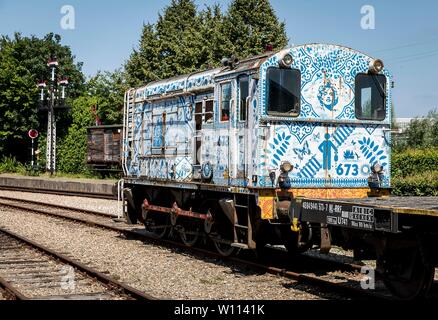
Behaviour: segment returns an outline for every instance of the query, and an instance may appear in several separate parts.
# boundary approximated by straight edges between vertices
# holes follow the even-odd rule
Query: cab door
[[[218,160],[218,166],[223,173],[223,183],[230,185],[236,185],[243,186],[247,184],[248,164],[247,148],[248,140],[248,136],[247,132],[248,124],[249,81],[249,76],[242,75],[236,78],[223,81],[218,84],[218,92],[219,108],[217,128],[216,133],[218,137],[214,138],[218,141],[218,150],[217,154]]]
[[[194,125],[193,134],[191,134],[192,139],[192,161],[194,170],[193,171],[193,181],[202,180],[202,167],[208,163],[212,164],[214,162],[211,151],[213,144],[211,137],[214,123],[214,99],[212,91],[211,93],[203,94],[196,97],[194,104]]]
[[[238,101],[236,110],[237,126],[237,173],[236,177],[240,185],[245,186],[247,185],[248,171],[249,166],[248,149],[248,117],[249,97],[250,99],[249,90],[249,75],[242,75],[237,78],[238,96]]]
[[[194,138],[193,136],[194,141],[193,164],[195,168],[199,170],[201,168],[202,144],[202,138],[203,134],[202,130],[203,126],[203,114],[204,116],[203,108],[204,108],[202,100],[195,102],[195,112],[194,110],[195,125]]]
[[[230,185],[232,177],[235,175],[235,166],[236,162],[234,159],[236,154],[235,143],[236,139],[235,130],[233,126],[233,121],[235,121],[234,112],[235,101],[233,93],[235,86],[234,80],[227,80],[219,83],[217,88],[219,105],[218,106],[219,112],[218,112],[214,138],[217,142],[217,176],[215,179],[219,184],[226,185]]]

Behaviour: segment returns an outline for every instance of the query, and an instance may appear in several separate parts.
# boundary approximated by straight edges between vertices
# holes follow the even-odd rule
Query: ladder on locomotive
[[[127,119],[126,123],[127,129],[127,133],[126,138],[128,143],[127,150],[126,150],[131,157],[131,161],[134,161],[136,159],[133,157],[135,150],[135,144],[139,150],[138,151],[141,158],[144,153],[144,123],[143,114],[139,114],[142,116],[141,123],[142,123],[141,130],[140,134],[136,136],[135,132],[136,116],[140,115],[136,112],[138,100],[137,102],[137,90],[132,90],[134,91],[129,92],[128,101]],[[132,163],[132,165],[139,165],[139,163]]]
[[[233,197],[233,201],[235,210],[234,221],[234,242],[231,246],[242,249],[251,249],[255,248],[255,243],[252,238],[252,227],[250,217],[250,209],[251,205],[250,201],[251,197],[249,194],[240,194],[234,193]]]
[[[136,94],[136,90],[131,90],[133,91],[130,91],[128,96],[127,117],[126,125],[127,127],[127,132],[126,137],[128,144],[128,150],[127,150],[130,155],[133,150],[134,137],[135,115]]]

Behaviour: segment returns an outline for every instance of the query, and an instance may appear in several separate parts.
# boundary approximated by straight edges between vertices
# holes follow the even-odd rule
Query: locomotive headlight
[[[283,162],[280,167],[281,173],[278,179],[278,183],[279,187],[283,190],[286,190],[291,188],[291,181],[289,175],[289,174],[293,169],[293,167],[291,163],[287,161],[285,162]]]
[[[280,168],[281,171],[285,173],[288,173],[292,171],[293,169],[293,165],[289,162],[285,161],[287,162],[283,162]]]
[[[383,166],[381,164],[377,163],[373,165],[372,169],[373,173],[381,174],[383,171]]]
[[[280,66],[283,67],[287,68],[291,66],[294,60],[291,54],[289,53],[287,53],[283,58],[280,63]]]
[[[374,60],[373,60],[370,65],[369,70],[372,73],[377,74],[383,71],[384,67],[384,64],[382,60],[378,59]]]

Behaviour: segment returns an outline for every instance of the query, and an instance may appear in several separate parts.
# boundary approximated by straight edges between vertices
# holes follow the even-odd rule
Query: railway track
[[[196,247],[188,247],[181,243],[170,239],[160,240],[155,240],[148,234],[141,225],[136,226],[128,225],[108,215],[93,211],[88,211],[62,206],[56,206],[39,202],[0,197],[0,205],[14,209],[46,215],[92,226],[122,233],[128,238],[151,242],[174,248],[179,248],[195,254],[221,260],[226,260],[233,263],[290,279],[298,282],[315,286],[327,292],[334,292],[355,299],[361,299],[392,300],[391,295],[383,290],[375,291],[363,290],[357,278],[360,274],[361,266],[354,264],[305,255],[299,258],[300,262],[292,268],[281,263],[262,264],[256,261],[253,256],[247,255],[243,258],[233,257],[224,258],[218,254],[207,249]],[[323,269],[329,269],[349,273],[350,277],[346,276],[343,280],[339,274],[335,280],[328,277],[313,275],[324,273]],[[275,255],[280,255],[275,261],[287,260],[286,253],[275,249]]]
[[[16,300],[155,300],[155,298],[128,286],[66,256],[55,252],[46,247],[6,230],[0,228],[0,285],[8,298]]]
[[[59,190],[39,189],[30,188],[26,187],[18,187],[4,186],[0,186],[0,190],[9,191],[22,192],[26,192],[57,195],[68,196],[73,196],[89,198],[102,199],[117,200],[117,197],[114,195],[105,194],[101,193],[81,192],[75,192]]]

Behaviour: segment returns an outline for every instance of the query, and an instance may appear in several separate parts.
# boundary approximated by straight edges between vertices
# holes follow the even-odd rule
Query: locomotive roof
[[[160,98],[175,94],[177,95],[185,92],[206,91],[214,88],[214,80],[217,78],[229,75],[257,69],[268,59],[282,52],[285,52],[294,48],[310,46],[329,46],[341,48],[357,52],[359,51],[343,46],[328,44],[315,44],[306,44],[280,50],[268,52],[239,61],[235,64],[234,68],[226,67],[221,67],[199,71],[189,74],[181,75],[166,79],[148,83],[147,85],[136,89],[136,98],[150,99],[155,97]]]
[[[190,92],[200,90],[207,90],[213,88],[214,84],[214,79],[219,76],[222,76],[234,73],[238,73],[247,70],[257,69],[261,64],[264,61],[271,56],[279,52],[280,51],[269,52],[242,60],[237,63],[234,68],[226,67],[220,67],[196,72],[189,74],[181,75],[166,79],[152,82],[143,87],[137,88],[137,98],[143,97],[160,96],[173,93],[177,93],[182,91],[186,91]]]
[[[146,88],[158,85],[162,85],[169,82],[174,82],[192,78],[196,78],[202,76],[208,75],[213,76],[224,73],[228,73],[230,71],[235,72],[245,70],[249,68],[252,64],[254,65],[259,64],[267,58],[281,51],[277,50],[279,51],[267,52],[263,54],[251,57],[241,60],[236,64],[235,68],[231,69],[230,67],[221,67],[213,68],[195,72],[188,74],[180,75],[173,77],[169,78],[148,83],[145,87]]]

